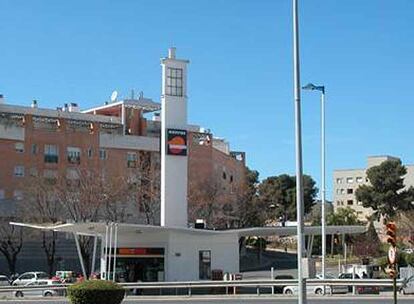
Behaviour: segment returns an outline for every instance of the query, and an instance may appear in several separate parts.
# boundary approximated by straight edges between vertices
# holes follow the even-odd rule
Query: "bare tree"
[[[124,198],[125,189],[126,184],[123,178],[114,176],[106,177],[100,170],[81,169],[77,169],[75,175],[62,177],[57,187],[59,201],[68,220],[75,222],[95,222],[100,220],[111,221],[123,221],[125,214],[125,208],[121,203]],[[91,256],[93,244],[92,238],[85,236],[80,236],[79,239],[80,250],[85,261],[85,267],[89,270],[91,261]]]
[[[128,201],[132,202],[132,203],[144,217],[145,224],[152,225],[159,223],[160,201],[160,161],[157,154],[148,152],[141,152],[137,169],[131,172],[128,177]]]
[[[51,224],[55,224],[62,221],[61,206],[57,197],[56,184],[57,180],[38,176],[33,176],[28,178],[24,188],[24,201],[23,206],[27,212],[27,219],[40,223]],[[45,254],[48,267],[49,276],[53,274],[55,270],[55,266],[57,233],[54,231],[41,231],[42,239],[42,247]]]
[[[220,228],[217,226],[222,226],[225,221],[225,216],[223,208],[225,204],[222,199],[222,186],[217,180],[211,177],[200,180],[190,181],[188,199],[189,204],[188,206],[189,218],[190,222],[195,222],[196,219],[203,219],[207,222],[207,226],[213,228]]]
[[[10,221],[15,219],[7,217],[2,217],[0,225],[0,251],[4,256],[7,262],[9,270],[9,274],[15,274],[16,270],[17,258],[22,249],[23,245],[23,231],[21,227],[14,226],[9,224],[9,220]]]

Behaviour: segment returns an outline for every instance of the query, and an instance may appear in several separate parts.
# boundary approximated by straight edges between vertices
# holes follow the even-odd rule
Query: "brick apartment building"
[[[7,205],[22,198],[25,179],[32,176],[42,176],[46,178],[55,178],[62,176],[76,180],[78,169],[87,168],[100,171],[106,176],[123,176],[127,178],[142,170],[141,164],[145,163],[150,165],[154,171],[160,170],[160,133],[161,123],[158,113],[161,105],[141,95],[136,99],[129,99],[111,102],[88,110],[80,111],[76,104],[70,104],[56,110],[39,108],[35,101],[29,106],[20,106],[7,104],[2,96],[0,106],[0,180],[0,202],[4,209],[9,209]],[[209,132],[197,126],[191,126],[189,133],[189,166],[188,175],[189,193],[206,182],[213,180],[220,185],[220,201],[224,202],[237,200],[237,193],[244,181],[245,171],[245,154],[241,152],[232,152],[225,140],[216,138]],[[128,211],[127,221],[139,222],[142,217],[138,208],[131,207]],[[159,174],[155,174],[153,178],[159,178]],[[151,119],[144,117],[153,114]]]
[[[25,202],[25,188],[28,182],[38,177],[53,180],[64,177],[71,187],[79,181],[82,170],[99,173],[104,180],[108,177],[120,177],[130,183],[137,184],[136,177],[149,172],[149,179],[160,188],[161,146],[161,104],[145,97],[140,93],[138,97],[119,99],[114,95],[101,105],[81,111],[77,103],[69,103],[55,109],[46,109],[35,101],[26,106],[8,103],[0,94],[0,215],[6,217],[13,214],[19,201]],[[244,152],[231,152],[227,141],[214,137],[211,132],[196,125],[187,125],[188,181],[188,198],[212,185],[217,190],[209,199],[222,206],[235,203],[245,184],[246,169]],[[25,240],[22,253],[18,257],[17,271],[46,270],[46,263],[40,239]],[[57,269],[79,269],[72,237],[67,235],[58,237],[56,255]],[[137,223],[149,223],[143,207],[135,202],[126,201],[126,217],[121,221]],[[172,95],[183,95],[183,75],[162,75],[162,81],[168,84]],[[160,224],[160,193],[151,197],[151,204],[157,207],[152,224]],[[7,272],[6,260],[0,254],[0,272]],[[190,199],[188,203],[189,213],[195,202]],[[237,218],[228,217],[226,225]],[[189,216],[190,224],[197,218]]]

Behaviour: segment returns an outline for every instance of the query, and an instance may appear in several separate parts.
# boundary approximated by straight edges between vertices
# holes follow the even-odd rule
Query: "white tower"
[[[169,48],[168,57],[161,59],[162,73],[162,90],[161,101],[162,105],[161,114],[161,204],[161,226],[174,227],[187,227],[188,222],[187,209],[187,181],[188,160],[187,137],[187,68],[188,60],[176,59],[175,52],[176,48]]]

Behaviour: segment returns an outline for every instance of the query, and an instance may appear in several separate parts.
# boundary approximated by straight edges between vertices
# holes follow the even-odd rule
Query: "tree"
[[[259,200],[258,191],[257,191],[259,183],[259,175],[258,171],[246,168],[246,182],[242,184],[242,188],[239,192],[235,210],[235,215],[238,219],[238,223],[237,227],[241,228],[262,226],[265,221],[265,213],[263,212],[265,209],[261,201]]]
[[[376,231],[372,220],[371,220],[365,233],[356,237],[351,238],[351,242],[353,243],[354,247],[354,253],[359,256],[376,256],[380,254],[380,247],[381,243]]]
[[[11,225],[8,223],[14,219],[10,217],[1,217],[2,220],[0,224],[0,251],[4,256],[7,262],[9,270],[9,274],[11,275],[16,273],[17,258],[22,249],[23,245],[23,231],[21,227]]]
[[[55,186],[56,180],[37,176],[30,176],[27,181],[24,188],[24,207],[27,212],[27,216],[28,220],[39,223],[55,224],[63,220],[60,203],[58,199]],[[56,249],[57,233],[54,231],[47,231],[45,230],[41,232],[42,238],[42,247],[45,253],[49,276],[53,274],[55,270],[55,263]]]
[[[213,177],[209,176],[202,180],[192,181],[190,183],[190,190],[188,195],[189,205],[188,204],[189,218],[190,222],[194,222],[198,219],[204,219],[206,222],[208,227],[217,228],[217,224],[222,223],[224,214],[223,212],[224,203],[220,200],[222,193],[222,188],[219,182]]]
[[[131,173],[128,178],[128,190],[127,199],[145,216],[145,224],[152,225],[159,224],[160,212],[160,163],[158,154],[147,152],[141,152],[140,154],[139,169]]]
[[[290,176],[286,174],[281,174],[283,175],[269,177],[262,181],[258,189],[259,193],[259,197],[262,203],[272,207],[273,211],[270,217],[273,218],[277,217],[282,219],[282,222],[289,220],[296,220],[296,180],[295,176]],[[315,181],[308,174],[303,176],[305,215],[309,212],[314,204],[315,198],[318,191],[315,185]]]
[[[124,204],[127,184],[123,178],[115,176],[107,177],[99,170],[82,169],[80,167],[73,176],[65,176],[60,178],[56,186],[58,198],[63,210],[62,210],[68,220],[75,222],[94,222],[99,220],[112,221],[123,221],[125,216],[125,206]],[[85,268],[90,270],[91,257],[93,246],[92,238],[87,236],[79,236],[80,251],[85,262]]]
[[[327,216],[327,224],[330,225],[340,226],[343,225],[356,225],[360,224],[356,211],[353,209],[348,207],[346,208],[339,208],[336,212],[332,213]],[[331,247],[331,256],[334,252],[335,247],[334,249],[335,240],[336,240],[338,244],[339,242],[340,237],[335,235],[330,235]],[[346,238],[342,241],[348,243],[350,238]]]
[[[367,170],[367,176],[370,183],[369,185],[361,185],[356,191],[356,199],[362,202],[363,206],[372,208],[374,211],[373,215],[378,221],[381,217],[384,217],[384,221],[394,217],[399,213],[404,211],[413,210],[414,192],[414,188],[412,187],[405,189],[403,176],[407,173],[406,168],[402,165],[400,160],[387,160],[377,166],[372,167]]]

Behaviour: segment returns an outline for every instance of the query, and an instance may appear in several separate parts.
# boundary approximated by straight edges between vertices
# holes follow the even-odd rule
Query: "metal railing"
[[[162,290],[184,290],[186,295],[191,296],[194,290],[200,289],[217,288],[224,288],[225,294],[236,293],[239,288],[256,288],[256,295],[260,295],[262,289],[270,290],[270,294],[274,294],[274,287],[291,286],[297,286],[298,282],[296,279],[288,279],[284,280],[245,280],[223,281],[198,281],[176,282],[148,282],[126,283],[118,283],[126,290],[149,290],[158,291],[160,295]],[[310,286],[323,286],[327,287],[342,286],[350,286],[355,287],[362,286],[393,287],[393,280],[389,279],[324,279],[309,279],[305,282]],[[0,287],[0,293],[7,292],[15,293],[18,291],[49,290],[65,290],[72,284],[64,284],[60,285],[49,285],[27,286],[10,286]],[[397,280],[397,287],[400,288],[404,286],[406,280]]]

